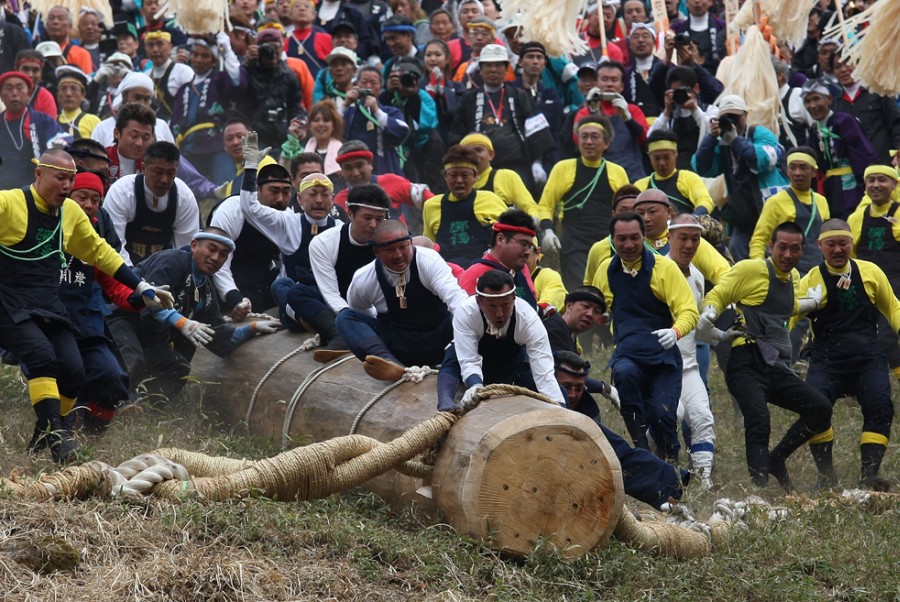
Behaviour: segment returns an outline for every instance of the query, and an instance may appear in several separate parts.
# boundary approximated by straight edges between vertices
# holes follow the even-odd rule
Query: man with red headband
[[[349,191],[352,187],[364,184],[376,184],[383,189],[391,200],[391,219],[398,219],[402,216],[408,224],[419,221],[418,216],[413,221],[413,208],[421,210],[424,202],[434,196],[425,184],[415,183],[400,175],[388,173],[373,176],[373,153],[364,142],[357,140],[350,140],[341,146],[335,159],[341,168],[341,174],[349,187],[335,194],[334,203],[345,210]]]
[[[354,354],[365,363],[365,372],[377,379],[395,381],[403,376],[407,365],[435,366],[441,363],[445,348],[452,340],[452,313],[467,296],[454,278],[450,268],[435,250],[414,246],[408,228],[398,220],[385,220],[374,230],[373,247],[376,260],[357,270],[347,294],[349,309],[339,312],[336,321],[338,330]]]
[[[173,299],[170,294],[143,281],[126,265],[116,251],[97,234],[85,213],[77,204],[67,198],[74,183],[76,168],[71,156],[58,148],[42,153],[36,163],[34,184],[28,188],[0,191],[0,346],[18,357],[28,380],[29,395],[38,420],[29,448],[32,452],[49,448],[53,459],[62,464],[72,459],[78,447],[63,428],[62,417],[71,411],[83,382],[83,365],[73,330],[74,326],[59,295],[60,269],[66,269],[66,253],[92,265],[143,296],[145,306],[155,308],[172,307]]]
[[[39,157],[57,140],[64,145],[72,140],[67,138],[54,118],[28,107],[34,86],[31,77],[19,71],[10,71],[0,75],[0,100],[7,109],[0,114],[0,121],[4,125],[0,132],[0,191],[21,186],[23,174],[29,173],[33,167],[31,161]]]
[[[501,214],[491,226],[491,241],[489,250],[480,258],[475,260],[472,264],[459,278],[460,286],[470,295],[475,294],[477,279],[489,270],[498,269],[510,273],[516,284],[516,295],[529,303],[533,308],[537,308],[537,296],[527,263],[532,252],[532,243],[536,234],[534,219],[522,209],[512,208]]]
[[[16,54],[15,70],[23,73],[31,79],[33,86],[28,106],[32,109],[49,115],[55,119],[58,118],[58,107],[53,93],[42,84],[45,65],[47,61],[42,53],[32,49],[26,49]],[[52,65],[48,68],[52,70]]]

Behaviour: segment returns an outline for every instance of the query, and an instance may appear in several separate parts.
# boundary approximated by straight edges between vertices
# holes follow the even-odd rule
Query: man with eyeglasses
[[[489,250],[472,264],[459,278],[460,286],[469,294],[475,294],[476,283],[480,276],[494,268],[510,273],[516,284],[516,295],[526,301],[533,307],[537,308],[537,295],[527,262],[533,251],[533,243],[535,235],[535,227],[533,218],[521,209],[513,208],[501,214],[491,228],[491,242]]]

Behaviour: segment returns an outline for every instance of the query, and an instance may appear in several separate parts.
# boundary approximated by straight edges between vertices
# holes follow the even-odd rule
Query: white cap
[[[127,55],[121,52],[113,52],[104,62],[104,64],[114,64],[123,66],[133,70],[133,62],[131,58]]]
[[[487,44],[481,51],[478,58],[478,63],[503,62],[509,62],[510,60],[507,49],[503,45],[495,44]]]
[[[46,41],[38,44],[35,48],[44,58],[58,57],[62,58],[63,54],[61,48],[57,42],[53,41]]]
[[[144,89],[154,93],[154,85],[152,79],[146,74],[139,72],[131,72],[121,81],[117,90],[117,94],[123,94],[125,91],[133,89]]]
[[[349,61],[356,65],[358,62],[357,54],[351,49],[341,46],[334,47],[326,58],[326,63],[329,64],[336,59],[344,59]]]
[[[743,98],[738,95],[732,94],[722,96],[718,101],[717,105],[719,109],[719,115],[728,114],[736,114],[747,113],[749,110],[747,105]]]

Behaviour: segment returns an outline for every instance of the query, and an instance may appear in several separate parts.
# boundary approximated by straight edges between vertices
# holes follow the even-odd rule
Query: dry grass
[[[396,512],[368,493],[352,492],[309,503],[279,503],[261,499],[206,505],[190,501],[176,506],[150,501],[144,504],[99,500],[35,504],[0,496],[0,589],[3,600],[492,600],[786,600],[900,600],[900,579],[895,550],[900,537],[900,514],[896,506],[876,512],[824,504],[808,506],[804,499],[786,500],[774,487],[763,494],[792,508],[794,518],[778,524],[754,520],[752,528],[739,530],[714,556],[681,563],[636,552],[613,540],[606,548],[568,562],[543,545],[527,558],[507,558],[440,525],[431,525],[412,511]],[[271,441],[229,435],[204,412],[212,400],[201,401],[196,392],[160,411],[116,424],[100,442],[84,447],[89,457],[115,463],[159,446],[173,446],[233,457],[264,457],[278,452]],[[709,515],[715,497],[741,498],[752,492],[744,465],[742,429],[737,425],[718,374],[713,375],[718,438],[716,479],[724,488],[716,494],[689,490],[685,500],[701,516]],[[5,474],[14,469],[30,476],[55,468],[46,456],[28,457],[23,451],[34,421],[15,371],[5,368],[0,375],[0,466]],[[21,543],[50,536],[68,544],[82,556],[77,568],[48,574],[35,573],[12,559]],[[836,414],[837,464],[844,483],[854,483],[858,473],[859,408],[842,401]],[[809,488],[816,479],[808,453],[803,451],[789,464],[796,482]],[[900,472],[896,449],[889,450],[882,474],[896,480]],[[612,428],[622,431],[621,421],[608,410],[603,415]],[[787,416],[775,411],[775,434],[783,431]]]

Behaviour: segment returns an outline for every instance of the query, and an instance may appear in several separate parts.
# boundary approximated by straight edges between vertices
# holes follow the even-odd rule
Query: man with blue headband
[[[235,249],[235,243],[219,228],[209,227],[194,234],[189,249],[169,249],[155,254],[142,262],[135,268],[135,272],[160,286],[167,285],[174,299],[174,308],[138,314],[116,310],[109,319],[109,326],[130,376],[131,387],[146,383],[147,391],[169,400],[182,389],[190,372],[190,362],[197,347],[205,347],[217,355],[224,356],[255,335],[273,333],[279,326],[278,321],[261,321],[244,323],[236,327],[227,325],[221,314],[213,277]]]

